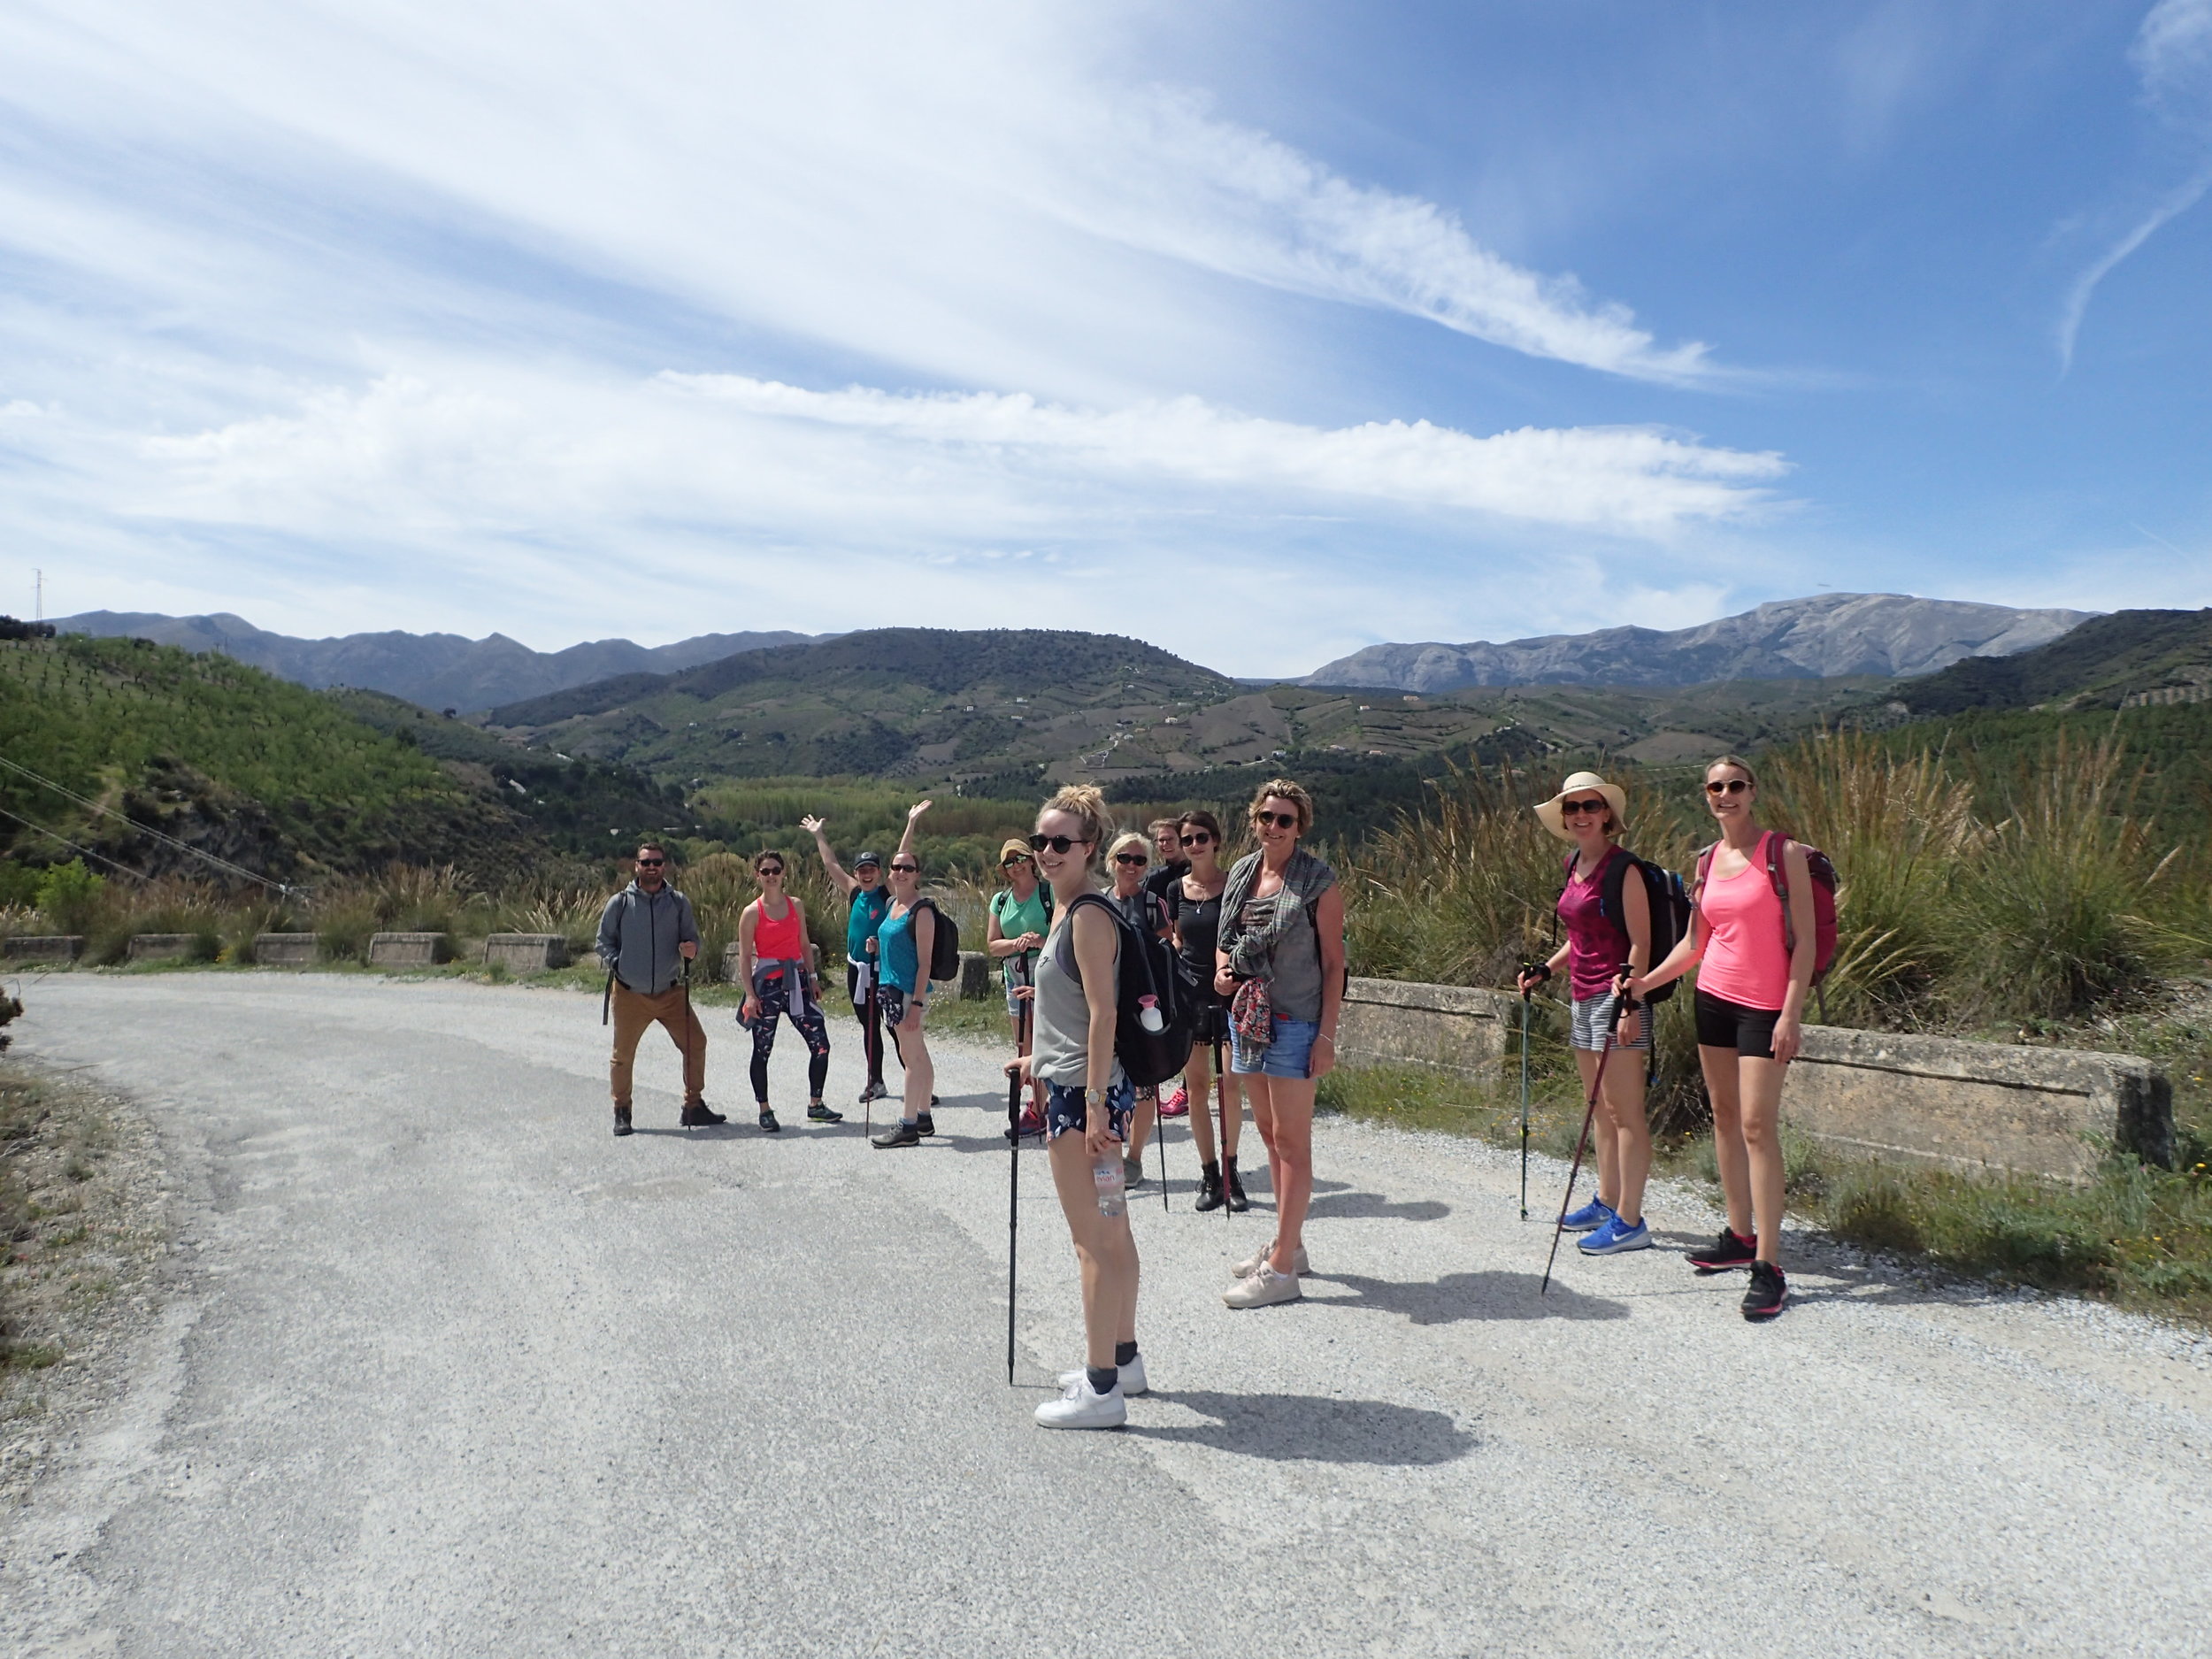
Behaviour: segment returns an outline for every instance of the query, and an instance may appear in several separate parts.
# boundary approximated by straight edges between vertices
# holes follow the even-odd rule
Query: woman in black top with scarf
[[[1201,810],[1185,812],[1177,822],[1178,840],[1187,866],[1164,889],[1179,950],[1199,986],[1194,1045],[1185,1074],[1192,1106],[1190,1127],[1202,1163],[1202,1181],[1195,1209],[1202,1212],[1216,1210],[1225,1202],[1233,1212],[1250,1208],[1237,1171],[1237,1152],[1243,1113],[1241,1080],[1226,1073],[1225,1054],[1221,1056],[1223,1067],[1219,1158],[1208,1097],[1214,1063],[1229,1037],[1227,999],[1215,988],[1216,953],[1223,891],[1228,879],[1218,861],[1223,841],[1221,825],[1212,813]]]

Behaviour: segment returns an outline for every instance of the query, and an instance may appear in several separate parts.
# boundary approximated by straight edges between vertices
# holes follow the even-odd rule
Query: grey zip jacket
[[[599,925],[596,946],[598,956],[627,989],[647,995],[660,995],[675,986],[682,967],[677,947],[685,941],[695,944],[700,941],[692,905],[684,895],[664,883],[657,894],[648,895],[634,880],[606,903]]]

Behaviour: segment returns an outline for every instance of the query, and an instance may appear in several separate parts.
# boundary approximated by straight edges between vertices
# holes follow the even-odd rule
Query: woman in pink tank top
[[[1794,841],[1779,841],[1796,947],[1787,949],[1782,903],[1762,855],[1765,834],[1755,819],[1756,779],[1747,764],[1731,755],[1708,766],[1703,788],[1721,836],[1701,857],[1694,927],[1663,964],[1627,982],[1637,996],[1697,968],[1694,1002],[1701,1064],[1713,1108],[1716,1155],[1729,1218],[1715,1246],[1692,1252],[1688,1260],[1701,1274],[1748,1266],[1752,1282],[1742,1306],[1747,1319],[1765,1320],[1779,1313],[1787,1294],[1778,1256],[1784,1202],[1784,1166],[1778,1138],[1778,1108],[1787,1065],[1800,1049],[1803,1006],[1815,964],[1815,924],[1811,885],[1804,849]]]

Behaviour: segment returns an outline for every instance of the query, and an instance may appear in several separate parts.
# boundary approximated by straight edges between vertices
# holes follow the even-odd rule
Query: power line
[[[275,892],[287,895],[292,890],[285,884],[272,879],[137,821],[71,790],[1,755],[0,766],[13,772],[93,812],[121,821],[135,832],[152,838],[180,852],[200,859],[234,876],[254,881]]]
[[[123,874],[142,881],[151,882],[152,878],[106,855],[75,842],[56,832],[1,807],[0,814],[40,833],[81,855],[99,860]]]

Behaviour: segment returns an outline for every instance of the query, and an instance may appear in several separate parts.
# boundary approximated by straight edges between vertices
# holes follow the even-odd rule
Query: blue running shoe
[[[1569,1232],[1590,1232],[1599,1228],[1617,1213],[1601,1199],[1594,1198],[1581,1208],[1566,1215],[1561,1224],[1563,1230]]]
[[[1578,1243],[1578,1249],[1585,1254],[1603,1255],[1647,1248],[1652,1245],[1647,1222],[1641,1221],[1631,1227],[1616,1213],[1609,1216],[1603,1225]]]

